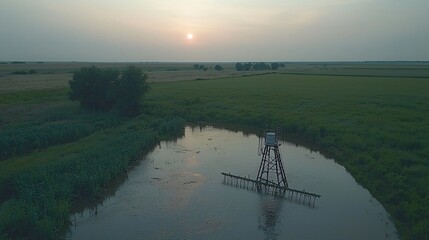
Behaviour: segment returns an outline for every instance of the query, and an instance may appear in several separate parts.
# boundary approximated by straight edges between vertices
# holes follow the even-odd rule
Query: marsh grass
[[[0,183],[0,191],[9,197],[3,199],[0,208],[0,234],[13,239],[24,239],[29,237],[33,239],[58,239],[69,224],[68,216],[74,201],[82,199],[93,201],[99,192],[118,176],[122,172],[126,171],[131,162],[141,159],[143,155],[152,149],[160,140],[183,135],[184,120],[173,118],[167,119],[147,118],[138,123],[130,122],[106,132],[99,132],[74,143],[57,146],[55,150],[48,154],[49,161],[41,162],[29,168],[21,169],[3,179]],[[36,154],[36,159],[41,158],[45,154]],[[97,142],[88,147],[89,142]],[[24,160],[21,164],[26,165]],[[70,148],[74,149],[70,153]],[[31,157],[26,160],[31,161]]]
[[[211,124],[249,130],[256,132],[270,120],[274,124],[279,124],[283,131],[283,138],[317,149],[346,167],[351,174],[381,202],[391,215],[402,239],[423,239],[429,235],[429,196],[427,188],[429,184],[429,122],[429,82],[427,78],[406,78],[406,71],[392,70],[379,65],[351,65],[337,65],[333,63],[326,66],[319,64],[290,64],[286,66],[286,74],[271,74],[208,80],[153,84],[144,102],[143,114],[132,119],[122,119],[113,113],[85,111],[67,100],[68,89],[36,86],[28,90],[16,90],[0,91],[0,136],[9,147],[5,151],[11,151],[0,164],[0,239],[58,239],[68,225],[68,214],[77,200],[92,200],[117,176],[124,172],[131,162],[137,160],[160,140],[182,135],[184,123]],[[77,65],[39,64],[40,68],[26,63],[12,66],[18,70],[32,67],[42,74],[52,70],[55,74],[73,70]],[[192,64],[156,66],[147,63],[146,67],[161,71],[172,69],[189,71]],[[426,74],[425,66],[407,66],[420,69],[416,72],[420,77]],[[3,64],[1,70],[10,71],[10,64]],[[361,75],[357,76],[322,76],[326,73],[332,75]],[[365,70],[376,67],[368,73],[378,77],[369,77]],[[395,64],[386,67],[398,69]],[[395,77],[381,77],[387,74]]]
[[[89,135],[101,129],[109,128],[119,124],[125,120],[114,113],[106,112],[91,112],[76,108],[76,106],[65,104],[55,108],[38,110],[43,114],[31,114],[28,118],[22,117],[18,123],[8,124],[0,129],[0,161],[7,159],[13,156],[18,156],[30,153],[35,150],[40,150],[53,145],[62,144],[72,142]],[[27,92],[17,93],[12,97],[7,100],[10,104],[24,104],[34,106],[35,102],[30,97],[39,96],[40,91],[36,91],[36,95],[33,91]],[[54,100],[58,94],[64,94],[63,90],[54,91],[50,90]],[[45,101],[50,98],[45,95]]]
[[[393,218],[401,237],[408,239],[420,239],[429,235],[429,192],[427,187],[429,183],[429,121],[429,80],[422,78],[356,77],[334,76],[317,76],[273,74],[268,75],[200,81],[193,81],[162,84],[153,84],[152,91],[147,97],[147,107],[152,113],[164,116],[174,115],[185,117],[189,122],[246,126],[255,130],[264,126],[268,120],[281,126],[284,138],[316,148],[346,167],[349,172],[383,204]]]
[[[133,119],[123,118],[117,112],[89,111],[81,108],[76,104],[71,104],[67,99],[67,89],[39,89],[0,93],[1,112],[13,113],[3,117],[0,127],[0,151],[1,155],[0,168],[0,239],[57,239],[62,237],[69,224],[69,214],[75,202],[94,201],[106,186],[127,169],[132,162],[140,159],[161,140],[182,136],[185,123],[183,119],[171,117],[164,118],[142,115]],[[29,109],[29,113],[21,113],[21,109]]]

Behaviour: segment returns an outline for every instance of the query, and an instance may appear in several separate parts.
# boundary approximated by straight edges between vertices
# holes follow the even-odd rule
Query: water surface
[[[290,187],[320,194],[322,198],[316,200],[315,208],[297,204],[293,202],[222,184],[223,177],[219,172],[230,172],[237,175],[255,178],[259,166],[260,158],[257,154],[258,137],[210,127],[201,129],[186,127],[185,136],[173,142],[163,142],[142,160],[141,164],[132,169],[128,174],[128,179],[118,188],[113,196],[105,200],[95,209],[87,209],[71,217],[73,224],[67,239],[397,239],[396,231],[386,212],[377,200],[372,197],[368,191],[356,183],[352,176],[341,166],[317,153],[303,147],[283,142],[280,148],[287,177]]]

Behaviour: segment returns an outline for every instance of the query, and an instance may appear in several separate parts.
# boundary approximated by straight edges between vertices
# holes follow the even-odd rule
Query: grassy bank
[[[26,91],[14,92],[10,98],[2,98],[3,102],[1,109],[15,110],[25,108],[36,109],[29,114],[8,115],[0,129],[0,239],[59,239],[69,225],[69,214],[75,203],[85,201],[95,201],[99,195],[117,176],[126,171],[131,163],[140,159],[160,141],[183,135],[184,120],[176,117],[161,118],[154,116],[144,115],[131,119],[123,118],[114,112],[89,112],[67,101],[63,90],[59,89],[49,92],[55,98],[42,102],[30,99],[41,94],[36,91]],[[11,121],[10,117],[18,121]]]
[[[131,162],[139,160],[161,140],[179,136],[183,133],[184,121],[176,118],[166,119],[151,118],[147,117],[128,122],[118,127],[98,132],[73,143],[54,146],[45,150],[17,159],[11,159],[12,162],[17,162],[26,168],[8,168],[14,170],[14,174],[4,173],[0,189],[2,196],[0,210],[0,231],[6,238],[19,239],[58,239],[69,223],[69,213],[74,202],[84,200],[95,200],[97,194],[121,173],[126,171]]]
[[[133,119],[120,118],[115,112],[88,112],[66,99],[67,88],[0,92],[0,140],[2,144],[0,166],[0,239],[25,239],[30,236],[34,239],[57,239],[68,224],[68,215],[73,204],[78,200],[95,198],[114,178],[127,169],[130,163],[141,158],[146,153],[160,140],[170,139],[183,133],[184,119],[189,123],[207,123],[240,128],[259,129],[265,125],[270,114],[272,122],[280,124],[287,139],[317,148],[347,168],[357,180],[381,202],[391,215],[403,239],[423,239],[429,235],[429,196],[427,188],[429,184],[429,122],[429,80],[424,78],[405,78],[270,74],[265,75],[209,80],[151,84],[152,89],[146,97],[143,114]]]
[[[355,178],[379,200],[392,216],[401,237],[405,239],[421,239],[429,235],[429,196],[428,192],[429,178],[429,121],[429,79],[405,78],[317,76],[299,76],[278,74],[227,79],[159,84],[154,84],[148,98],[147,107],[152,113],[163,116],[175,115],[183,117],[192,122],[203,122],[219,124],[233,124],[244,127],[259,128],[266,123],[270,114],[273,123],[279,123],[284,131],[283,135],[290,140],[303,142],[308,145],[317,148],[347,168]]]

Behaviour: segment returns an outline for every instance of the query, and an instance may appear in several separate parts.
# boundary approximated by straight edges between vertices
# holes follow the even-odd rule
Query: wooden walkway
[[[237,187],[244,188],[257,191],[262,192],[276,196],[282,197],[289,200],[294,201],[298,203],[303,204],[314,207],[315,205],[316,198],[320,198],[322,196],[317,194],[291,188],[278,186],[270,183],[263,182],[248,178],[221,172],[224,177],[223,182],[225,184]]]

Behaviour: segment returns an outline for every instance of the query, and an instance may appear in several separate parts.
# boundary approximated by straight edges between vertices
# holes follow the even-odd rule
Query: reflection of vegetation
[[[142,152],[148,152],[159,140],[181,135],[185,119],[189,122],[220,124],[234,124],[238,127],[259,128],[265,124],[270,113],[272,121],[280,123],[287,138],[318,148],[345,166],[390,212],[403,238],[418,239],[428,235],[429,223],[428,187],[429,129],[429,96],[427,79],[366,77],[302,76],[277,74],[213,80],[154,84],[144,103],[144,113],[132,119],[122,118],[114,112],[90,112],[66,100],[67,89],[32,90],[0,93],[0,109],[20,114],[1,114],[0,125],[1,158],[0,165],[0,239],[33,237],[32,238],[55,239],[68,224],[68,214],[76,199],[94,199],[107,184],[121,172],[125,171],[129,163],[140,157]],[[21,109],[32,109],[27,113],[22,113]]]
[[[265,75],[249,77],[164,84],[153,85],[153,94],[149,94],[147,102],[153,113],[168,116],[172,114],[183,117],[194,122],[204,122],[220,124],[232,124],[256,128],[264,125],[270,112],[273,122],[279,122],[284,131],[284,135],[291,140],[304,142],[309,145],[320,149],[329,156],[333,157],[350,171],[357,181],[366,187],[386,208],[392,216],[401,235],[405,238],[418,239],[427,236],[429,227],[429,207],[428,203],[429,167],[428,163],[429,153],[429,126],[426,121],[429,117],[429,82],[425,79],[313,76]]]

